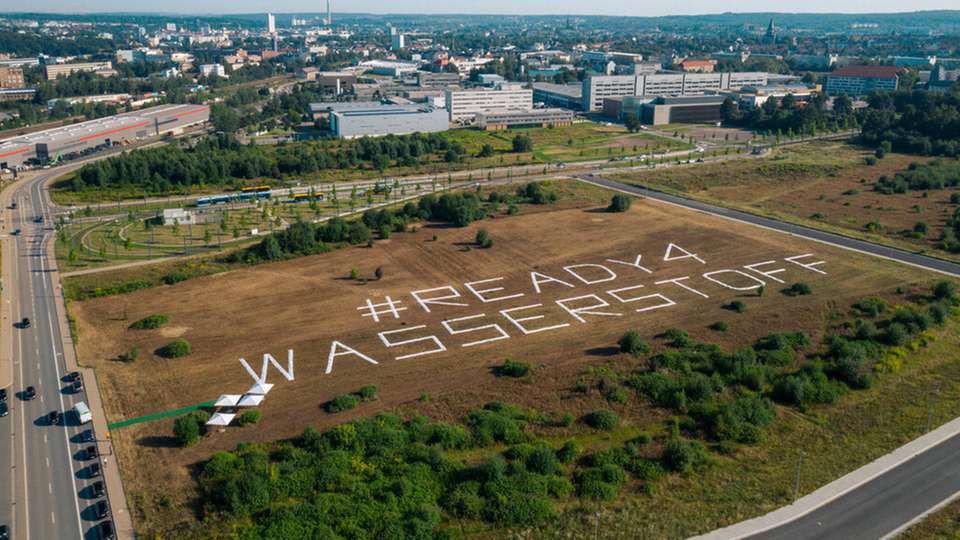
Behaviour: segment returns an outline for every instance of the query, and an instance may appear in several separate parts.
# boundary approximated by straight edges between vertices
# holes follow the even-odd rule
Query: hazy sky
[[[914,0],[908,3],[901,0],[805,0],[801,2],[783,3],[766,0],[669,0],[472,0],[332,0],[333,11],[384,13],[475,13],[554,14],[659,15],[704,13],[784,11],[866,13],[960,8],[958,0]],[[272,0],[268,2],[253,0],[163,0],[156,2],[131,2],[127,0],[34,0],[27,2],[4,1],[0,5],[0,10],[78,13],[97,11],[140,11],[182,13],[250,13],[272,11],[276,13],[291,12],[321,12],[324,8],[325,0]]]

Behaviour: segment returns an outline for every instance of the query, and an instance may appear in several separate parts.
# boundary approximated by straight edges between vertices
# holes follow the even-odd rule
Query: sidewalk
[[[960,418],[957,418],[860,468],[824,486],[786,506],[762,516],[745,521],[695,537],[690,540],[719,540],[740,539],[771,530],[800,518],[895,468],[927,450],[955,436],[960,434]]]
[[[14,318],[10,297],[15,289],[12,283],[8,283],[0,277],[0,334],[0,388],[9,388],[13,383],[13,341],[12,337]],[[13,250],[13,244],[16,238],[9,235],[12,230],[9,217],[11,210],[4,212],[10,206],[14,185],[17,183],[12,181],[1,187],[0,198],[0,233],[0,258],[2,258],[2,276],[9,277],[13,276],[15,257]]]
[[[50,277],[55,289],[54,297],[57,313],[57,319],[63,342],[63,353],[67,371],[80,371],[85,385],[85,392],[93,418],[93,427],[97,440],[98,452],[103,470],[107,496],[109,500],[117,539],[133,539],[135,535],[122,481],[116,454],[113,450],[110,435],[94,369],[79,367],[75,344],[72,337],[63,296],[59,270],[56,267],[55,242],[50,240],[47,245],[48,258],[51,262]]]

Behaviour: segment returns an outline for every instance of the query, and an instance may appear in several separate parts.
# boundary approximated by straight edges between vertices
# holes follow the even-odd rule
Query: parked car
[[[94,509],[95,513],[97,519],[103,519],[108,515],[109,511],[109,507],[106,500],[99,500],[95,505]]]
[[[67,382],[72,382],[77,380],[80,379],[80,373],[77,371],[73,371],[68,373],[64,376],[64,380]]]
[[[29,318],[24,317],[20,322],[20,327],[23,328],[30,328],[31,326],[31,322]]]
[[[47,417],[49,425],[59,425],[62,421],[62,414],[58,411],[54,410],[49,413]]]
[[[94,498],[99,498],[104,496],[105,492],[104,483],[101,481],[97,481],[92,484],[92,490]]]
[[[7,390],[5,389],[0,389],[0,401],[6,401],[7,399]]]
[[[80,442],[84,443],[91,442],[95,440],[94,436],[93,431],[88,429],[80,433]]]
[[[31,400],[35,398],[36,396],[36,392],[34,387],[32,386],[27,386],[23,393],[24,399],[27,400]]]
[[[108,521],[101,522],[99,526],[99,531],[101,539],[106,540],[111,540],[115,539],[113,526],[111,521],[107,520]]]
[[[77,379],[72,382],[70,386],[73,393],[77,393],[83,390],[83,384],[81,379]]]
[[[0,525],[0,540],[9,540],[9,530],[7,526],[5,525]]]
[[[8,415],[9,414],[9,410],[8,406],[6,402],[0,402],[0,417],[4,417]]]
[[[18,229],[14,229],[11,234],[14,236],[16,236],[20,235],[21,231],[21,229],[17,228]]]
[[[93,463],[88,467],[89,477],[96,477],[100,476],[101,472],[101,468],[99,463]]]
[[[97,457],[98,453],[96,445],[92,445],[87,447],[84,451],[85,459],[89,460]]]

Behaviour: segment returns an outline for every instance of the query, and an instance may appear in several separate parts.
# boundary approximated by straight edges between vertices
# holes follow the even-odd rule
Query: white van
[[[87,405],[83,402],[79,402],[74,405],[74,410],[76,413],[79,420],[80,424],[86,424],[92,420],[92,414],[90,410]]]

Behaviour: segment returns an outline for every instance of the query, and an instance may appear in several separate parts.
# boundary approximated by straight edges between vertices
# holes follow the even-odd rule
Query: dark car
[[[84,451],[85,459],[89,460],[97,457],[98,453],[96,445],[92,445],[87,447]]]
[[[13,209],[17,209],[18,205],[19,204],[15,201],[14,200],[11,204],[10,208]]]
[[[47,418],[50,425],[59,425],[62,420],[62,414],[58,411],[54,410],[49,413]]]
[[[104,500],[100,500],[95,504],[94,508],[96,519],[102,519],[106,517],[109,512],[109,508],[108,503]]]
[[[99,498],[104,496],[105,492],[104,483],[101,481],[97,481],[92,484],[92,489],[94,498]]]
[[[77,371],[72,371],[64,376],[64,380],[67,382],[72,382],[80,379],[80,373]]]
[[[9,530],[7,526],[5,525],[0,525],[0,540],[9,540]]]
[[[35,398],[36,396],[36,392],[34,387],[32,386],[27,386],[23,394],[25,400],[31,400]]]
[[[21,321],[20,324],[21,328],[30,328],[31,326],[31,322],[29,318],[24,317]]]
[[[8,415],[9,411],[8,406],[6,402],[0,402],[0,417],[4,417]]]
[[[92,430],[88,429],[80,433],[80,442],[94,442],[94,435]]]
[[[19,236],[21,232],[22,231],[18,228],[16,229],[14,229],[11,234],[14,236]]]
[[[6,401],[7,399],[7,390],[5,389],[0,389],[0,401]]]
[[[81,379],[77,379],[72,382],[70,386],[72,390],[73,393],[77,393],[83,390],[83,384]]]
[[[93,463],[88,467],[89,477],[95,477],[100,476],[101,472],[101,468],[99,463]]]
[[[112,522],[108,520],[100,523],[99,528],[100,537],[104,540],[110,540],[114,539],[114,531],[113,527]]]
[[[37,223],[42,223],[44,219],[43,220],[43,216],[37,216],[34,218],[34,222]]]

